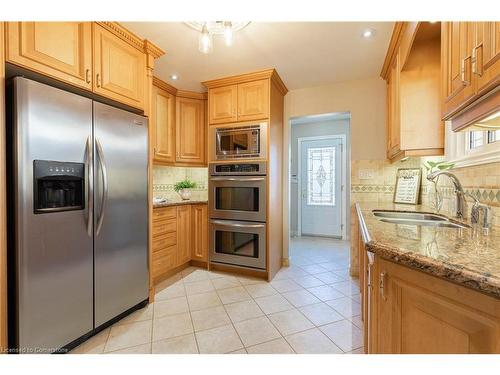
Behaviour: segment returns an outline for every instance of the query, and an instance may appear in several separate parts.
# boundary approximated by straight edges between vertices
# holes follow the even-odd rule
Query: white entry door
[[[342,139],[333,138],[331,139],[305,140],[301,142],[300,151],[301,163],[300,167],[301,209],[301,234],[306,235],[313,235],[342,237],[342,198],[341,194],[342,180],[342,154],[343,150]]]

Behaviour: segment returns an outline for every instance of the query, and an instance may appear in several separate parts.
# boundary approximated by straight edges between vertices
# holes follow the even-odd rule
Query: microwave
[[[244,125],[214,126],[210,128],[211,133],[213,148],[212,152],[215,160],[229,160],[251,158],[265,159],[267,148],[267,123],[260,123],[258,124]]]

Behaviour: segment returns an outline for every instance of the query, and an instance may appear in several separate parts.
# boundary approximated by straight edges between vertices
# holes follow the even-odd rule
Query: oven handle
[[[216,220],[211,220],[212,225],[213,224],[230,227],[252,228],[263,228],[265,227],[264,224],[245,224],[235,223],[230,221]]]
[[[242,177],[241,178],[237,177],[211,177],[211,181],[236,181],[247,182],[264,181],[265,179],[265,177],[254,177],[250,178]]]

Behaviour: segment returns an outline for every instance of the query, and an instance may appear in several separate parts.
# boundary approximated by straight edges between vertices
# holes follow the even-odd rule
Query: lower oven
[[[266,223],[249,222],[229,220],[220,220],[212,219],[210,222],[210,262],[262,269],[266,269]]]

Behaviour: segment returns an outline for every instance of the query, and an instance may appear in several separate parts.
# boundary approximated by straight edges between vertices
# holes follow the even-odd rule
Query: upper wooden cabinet
[[[444,151],[444,135],[440,104],[441,86],[441,32],[440,25],[426,22],[397,22],[393,34],[381,75],[387,82],[387,154],[388,160],[395,161],[407,156],[423,156],[442,155]]]
[[[210,91],[209,110],[209,122],[212,124],[235,122],[237,121],[237,105],[238,85],[232,85],[228,86],[215,88]]]
[[[137,37],[115,22],[7,22],[6,39],[6,61],[32,71],[90,91],[123,104],[140,109],[145,111],[150,88],[154,60],[165,53],[150,42]]]
[[[192,245],[192,253],[191,258],[194,260],[206,262],[208,261],[208,209],[206,204],[201,204],[197,205],[192,205],[191,215],[192,221],[191,227],[193,232],[192,237],[193,242]]]
[[[238,84],[238,121],[244,121],[264,119],[269,118],[269,80],[266,79]]]
[[[6,58],[8,62],[21,66],[66,82],[87,89],[92,89],[92,22],[8,22],[6,36],[7,50]]]
[[[176,156],[175,153],[175,96],[154,84],[152,92],[152,101],[150,119],[152,135],[152,149],[154,162],[163,163],[175,163]]]
[[[182,164],[206,165],[206,133],[205,118],[204,114],[205,110],[205,100],[192,98],[181,97],[177,97],[176,102],[176,162]]]
[[[208,89],[208,121],[209,125],[259,120],[268,120],[270,116],[271,88],[271,83],[274,83],[279,93],[284,96],[288,91],[274,69],[251,73],[204,82],[203,83]]]
[[[449,119],[483,95],[497,87],[500,81],[500,22],[443,22],[442,27],[442,53],[443,67],[442,72],[443,80],[443,119]]]
[[[142,51],[127,43],[117,36],[99,25],[94,24],[94,91],[99,94],[114,100],[142,109],[144,108],[144,97],[146,78],[146,62],[145,55]]]

